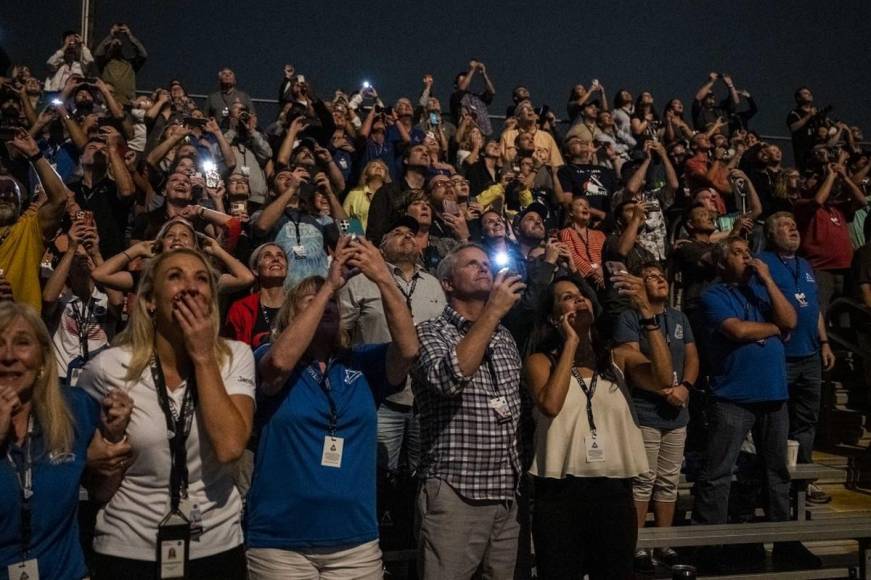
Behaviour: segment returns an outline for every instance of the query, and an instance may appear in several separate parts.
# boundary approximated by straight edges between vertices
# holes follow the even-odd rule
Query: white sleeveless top
[[[596,425],[599,442],[604,450],[604,461],[588,462],[585,441],[591,434],[587,413],[587,398],[576,378],[572,374],[564,406],[555,418],[546,417],[536,408],[533,413],[535,424],[533,461],[529,472],[535,476],[562,479],[567,476],[586,477],[629,478],[648,471],[648,462],[641,432],[635,423],[626,398],[617,384],[602,377],[598,377],[596,390],[592,399],[594,420]],[[590,379],[585,379],[586,387],[590,387]]]

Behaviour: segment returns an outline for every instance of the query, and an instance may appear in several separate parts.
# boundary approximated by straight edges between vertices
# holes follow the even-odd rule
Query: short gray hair
[[[726,238],[715,243],[711,251],[711,256],[716,268],[720,268],[724,266],[729,253],[730,248],[732,244],[738,241],[748,244],[747,240],[738,236],[733,236],[731,235]]]
[[[472,248],[478,249],[486,255],[487,253],[486,249],[481,244],[470,242],[462,243],[450,250],[444,258],[440,262],[437,267],[436,276],[439,281],[442,282],[452,277],[455,268],[459,253],[467,249]]]

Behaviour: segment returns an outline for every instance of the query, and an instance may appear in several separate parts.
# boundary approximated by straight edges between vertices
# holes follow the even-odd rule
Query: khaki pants
[[[437,479],[427,479],[420,487],[417,498],[416,523],[418,530],[418,568],[420,580],[461,580],[471,578],[480,565],[483,572],[481,577],[485,580],[500,580],[513,578],[520,530],[517,501],[475,501],[462,498],[444,481]]]
[[[317,549],[297,551],[274,549],[255,548],[247,550],[249,580],[382,580],[383,576],[382,556],[377,539],[363,544],[344,549]]]

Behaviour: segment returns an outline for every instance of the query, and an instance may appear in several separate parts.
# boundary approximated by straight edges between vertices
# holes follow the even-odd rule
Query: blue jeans
[[[378,465],[392,474],[397,474],[400,469],[400,462],[404,447],[407,469],[407,473],[413,473],[419,461],[420,450],[419,423],[411,408],[385,402],[378,407]]]
[[[811,463],[815,431],[819,418],[822,378],[822,367],[820,354],[814,354],[806,357],[787,358],[787,380],[789,388],[789,400],[788,404],[789,418],[789,439],[795,440],[799,442],[798,463]]]
[[[764,474],[767,485],[767,516],[770,521],[785,521],[789,519],[789,502],[790,476],[787,465],[787,446],[788,416],[786,402],[772,402],[744,404],[712,399],[709,408],[709,429],[705,463],[695,487],[694,522],[702,524],[726,524],[732,475],[742,444],[748,432],[752,431],[757,454],[764,467]]]

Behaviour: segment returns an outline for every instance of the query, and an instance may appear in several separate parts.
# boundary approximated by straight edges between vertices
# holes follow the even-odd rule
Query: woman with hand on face
[[[633,561],[637,531],[631,479],[649,469],[643,441],[627,386],[627,378],[637,387],[658,392],[673,386],[671,356],[648,300],[642,280],[625,273],[612,275],[611,281],[640,314],[640,323],[650,342],[650,359],[637,350],[603,348],[595,328],[592,302],[573,278],[556,279],[543,294],[539,321],[532,334],[532,350],[525,363],[526,380],[535,408],[534,458],[530,470],[535,486],[535,504],[531,526],[541,579],[581,578],[586,572],[592,580],[603,578],[634,578]]]
[[[174,218],[166,223],[160,230],[155,240],[142,241],[103,262],[92,271],[92,278],[99,284],[110,289],[126,292],[136,291],[143,269],[130,270],[130,265],[138,259],[147,260],[159,254],[180,248],[199,249],[223,265],[226,271],[220,274],[218,282],[218,291],[222,294],[232,293],[245,288],[254,283],[254,276],[245,265],[228,252],[216,241],[212,238],[196,232],[192,224],[184,218]]]
[[[96,555],[94,579],[152,580],[161,566],[180,560],[190,579],[245,579],[245,559],[242,547],[241,498],[233,483],[234,465],[243,452],[252,428],[254,401],[254,363],[250,348],[245,343],[220,339],[216,276],[204,254],[183,247],[153,257],[143,274],[127,328],[116,340],[116,346],[95,356],[80,376],[79,386],[98,399],[114,388],[124,388],[136,402],[126,432],[134,457],[126,470],[96,478],[93,489],[97,499],[106,502],[97,516],[94,546]],[[174,531],[183,539],[181,544],[163,540]]]
[[[273,343],[257,350],[263,423],[247,505],[247,553],[250,577],[254,580],[277,580],[287,578],[382,578],[382,568],[375,504],[377,429],[376,409],[383,398],[402,387],[420,347],[409,309],[379,250],[368,241],[341,237],[326,279],[317,276],[304,279],[292,292],[279,312]],[[340,315],[336,294],[356,269],[379,287],[392,343],[364,344],[348,349],[340,329]]]
[[[26,573],[29,578],[80,579],[88,575],[80,543],[77,516],[79,497],[79,484],[84,472],[89,443],[98,441],[105,445],[101,435],[94,432],[100,419],[99,406],[82,390],[60,387],[50,337],[44,324],[31,308],[11,302],[2,302],[0,306],[0,444],[3,454],[0,483],[0,576],[9,571],[15,579]],[[108,438],[124,423],[130,412],[129,400],[121,393],[111,393],[103,402]],[[122,456],[127,444],[120,442]]]

